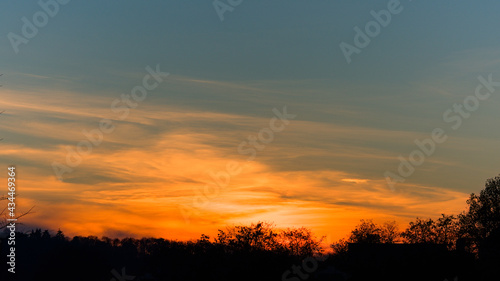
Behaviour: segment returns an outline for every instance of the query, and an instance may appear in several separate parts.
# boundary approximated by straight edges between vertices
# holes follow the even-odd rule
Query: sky
[[[498,34],[499,1],[418,1],[404,0],[274,1],[225,0],[215,1],[110,1],[45,0],[39,1],[8,1],[0,11],[0,85],[0,138],[0,165],[5,171],[0,178],[6,195],[7,167],[16,165],[18,213],[35,206],[34,213],[22,218],[26,228],[61,229],[68,235],[156,237],[185,240],[199,238],[202,233],[213,236],[227,226],[263,221],[273,222],[277,227],[307,227],[330,241],[345,237],[361,219],[398,222],[402,229],[415,217],[432,218],[464,211],[469,193],[479,193],[487,179],[500,174],[499,128],[500,82],[500,38]]]

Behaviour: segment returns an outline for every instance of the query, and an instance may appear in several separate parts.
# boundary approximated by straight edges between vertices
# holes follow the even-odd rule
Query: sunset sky
[[[398,14],[392,14],[390,20],[348,63],[339,45],[343,42],[355,46],[356,26],[362,30],[375,17],[369,12],[385,10],[396,0],[373,1],[349,0],[333,1],[245,1],[220,15],[211,1],[71,1],[62,5],[34,35],[13,48],[12,34],[23,37],[24,16],[30,21],[43,8],[35,1],[10,1],[0,9],[0,74],[0,112],[0,158],[2,195],[7,193],[6,172],[9,164],[18,167],[18,212],[35,206],[34,213],[24,218],[25,228],[62,229],[67,235],[126,236],[151,236],[185,240],[197,238],[203,233],[213,236],[219,228],[260,221],[274,222],[277,227],[305,226],[332,242],[347,235],[362,218],[380,222],[395,220],[403,227],[418,216],[437,218],[441,213],[456,214],[464,210],[468,194],[482,190],[485,180],[500,174],[499,124],[500,86],[477,105],[455,130],[459,113],[450,113],[448,122],[442,115],[473,95],[480,84],[479,76],[500,82],[500,37],[498,33],[499,1],[400,1]],[[388,171],[398,175],[399,155],[407,159],[418,148],[414,141],[432,138],[432,130],[441,127],[447,137],[405,181],[390,189],[383,174]],[[76,152],[78,144],[87,139],[83,132],[100,130],[100,120],[109,119],[114,127],[78,164],[58,180],[53,163],[65,164],[69,149]],[[141,101],[134,101],[126,117],[112,107],[113,102],[142,84],[148,68],[170,73],[148,80],[158,85]],[[260,145],[252,162],[237,148],[261,132],[274,132],[270,141]],[[229,162],[241,168],[217,193],[211,173],[225,173]],[[295,118],[275,122],[283,131],[270,131],[270,121],[284,109]],[[208,185],[208,198],[200,195]]]

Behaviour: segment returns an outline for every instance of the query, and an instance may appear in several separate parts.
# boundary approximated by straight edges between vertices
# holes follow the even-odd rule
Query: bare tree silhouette
[[[7,227],[8,223],[7,224],[7,219],[8,217],[6,212],[7,210],[7,205],[0,213],[0,230]],[[15,217],[15,219],[19,219],[31,213],[34,207],[33,205],[27,212],[24,212],[19,215]],[[6,196],[0,196],[0,201],[7,200],[8,200],[8,197]],[[0,110],[0,115],[4,113],[5,111],[6,110],[2,110],[1,112]],[[0,138],[0,141],[4,140],[2,139],[4,138]],[[3,76],[3,74],[0,74],[0,76]],[[0,87],[2,86],[1,84]]]

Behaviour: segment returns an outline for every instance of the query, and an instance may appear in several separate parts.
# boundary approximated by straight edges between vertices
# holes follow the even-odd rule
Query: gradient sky
[[[198,238],[203,233],[214,235],[217,229],[234,224],[271,220],[279,227],[304,226],[332,241],[345,236],[362,219],[372,218],[378,222],[395,220],[403,225],[417,217],[438,217],[441,213],[456,214],[464,210],[468,194],[482,190],[485,180],[500,173],[499,124],[500,88],[454,131],[443,119],[443,113],[475,92],[479,74],[500,82],[500,37],[498,33],[499,1],[401,1],[402,12],[392,16],[390,23],[348,64],[338,45],[342,42],[353,44],[355,25],[362,28],[373,18],[369,11],[385,9],[390,1],[343,0],[339,1],[244,1],[221,21],[211,1],[82,1],[72,0],[58,11],[16,55],[8,38],[10,32],[22,35],[22,16],[30,19],[41,9],[36,1],[8,1],[0,11],[0,70],[1,75],[0,122],[0,161],[2,168],[14,163],[18,171],[19,211],[36,205],[35,213],[25,218],[25,224],[55,230],[60,228],[69,235],[152,236],[180,239]],[[249,156],[238,153],[239,144],[269,125],[274,109],[284,108],[298,116],[281,132],[222,190],[186,221],[181,214],[181,207],[191,209],[198,190],[213,182],[208,173],[224,170],[229,160],[244,164]],[[399,154],[406,157],[417,148],[413,140],[429,138],[432,129],[444,128],[448,138],[408,179],[391,190],[383,176],[385,171],[397,172]],[[72,147],[85,138],[81,131],[97,129],[102,118],[112,119],[116,129],[59,182],[52,168],[53,161],[64,162],[67,146]],[[110,108],[111,102],[141,83],[147,67],[159,65],[169,76],[122,120]]]

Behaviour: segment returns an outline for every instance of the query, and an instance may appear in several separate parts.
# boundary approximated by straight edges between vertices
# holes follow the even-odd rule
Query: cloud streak
[[[194,218],[187,226],[178,207],[190,205],[195,195],[194,190],[212,181],[207,172],[223,169],[228,161],[244,162],[245,158],[237,153],[237,146],[249,134],[268,124],[269,117],[205,111],[177,109],[173,106],[146,104],[135,110],[130,119],[117,124],[117,130],[111,134],[61,183],[50,172],[50,162],[65,156],[63,146],[79,141],[83,136],[78,128],[93,127],[96,119],[106,115],[105,98],[83,102],[73,110],[50,104],[50,96],[47,102],[39,98],[31,102],[9,103],[12,110],[2,126],[6,136],[21,135],[44,141],[49,145],[41,146],[36,142],[25,141],[14,144],[7,139],[0,154],[2,159],[26,164],[20,168],[21,191],[28,202],[36,202],[38,212],[27,218],[27,222],[55,229],[60,228],[73,235],[112,235],[159,236],[166,235],[178,238],[195,238],[202,232],[212,234],[215,229],[230,224],[266,220],[273,221],[280,227],[303,225],[313,228],[318,234],[341,238],[360,218],[395,219],[403,223],[417,215],[435,216],[444,210],[452,212],[461,211],[467,194],[440,187],[404,184],[396,195],[388,191],[384,181],[360,168],[371,169],[381,161],[391,162],[385,146],[396,145],[406,138],[414,137],[416,133],[296,120],[240,174],[231,180],[231,184],[205,207],[197,210],[202,216]],[[78,95],[66,93],[70,104],[77,104]],[[347,163],[358,163],[366,162],[357,166],[358,172]],[[373,144],[385,142],[389,138],[392,142],[379,147]],[[11,122],[14,118],[25,126],[16,126]]]

